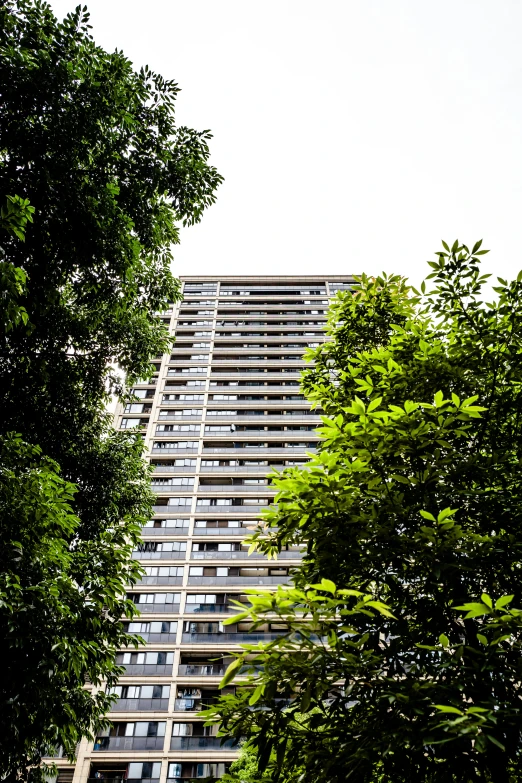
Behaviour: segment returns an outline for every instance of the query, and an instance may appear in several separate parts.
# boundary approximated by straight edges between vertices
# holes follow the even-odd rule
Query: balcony
[[[221,505],[223,506],[199,503],[197,507],[197,511],[200,512],[215,514],[229,514],[233,511],[241,509],[241,513],[252,513],[259,514],[262,510],[267,508],[269,504],[259,505],[249,504],[244,506],[242,505]]]
[[[205,676],[222,677],[227,669],[227,665],[212,664],[204,665],[180,664],[178,667],[178,677],[187,676]]]
[[[177,635],[176,632],[171,633],[151,632],[139,632],[134,635],[139,636],[147,643],[175,644]],[[135,666],[142,666],[145,664],[127,664],[125,674],[129,674],[140,673],[140,672],[127,671]],[[155,665],[161,668],[162,665]],[[153,674],[157,672],[150,672]],[[162,673],[161,671],[156,673]]]
[[[220,484],[199,484],[199,491],[202,493],[228,493],[236,491],[242,495],[246,493],[251,494],[268,493],[275,494],[278,490],[267,483],[251,484],[232,483]]]
[[[157,527],[153,528],[149,527],[144,527],[142,530],[142,534],[147,536],[163,536],[167,537],[178,536],[188,536],[188,526],[183,528],[175,527]],[[134,553],[133,555],[135,558],[136,556]],[[160,513],[164,513],[163,511]]]
[[[191,503],[188,497],[189,503],[182,505],[157,505],[153,506],[153,511],[154,515],[159,515],[166,514],[170,515],[178,510],[179,510],[179,513],[186,514],[190,512]],[[147,533],[148,536],[148,530]]]
[[[188,421],[197,422],[201,421],[202,415],[201,413],[197,415],[191,414],[182,415],[176,414],[173,412],[168,414],[162,414],[158,415],[158,421]]]
[[[133,557],[140,560],[154,560],[158,559],[179,560],[185,560],[186,552],[185,550],[182,551],[174,550],[151,552],[142,552],[135,550],[133,553]],[[148,530],[143,532],[148,536],[149,532]]]
[[[200,474],[232,474],[235,476],[243,474],[260,474],[264,475],[273,469],[275,470],[282,471],[287,466],[282,463],[275,463],[268,465],[258,465],[248,466],[242,465],[220,466],[201,466]]]
[[[170,750],[184,750],[189,751],[206,749],[207,750],[218,750],[229,751],[237,748],[238,743],[232,739],[224,740],[218,737],[177,736],[171,738]]]
[[[141,614],[152,613],[160,613],[179,614],[180,605],[172,603],[136,603],[135,606],[140,610]]]
[[[125,669],[124,676],[130,676],[139,675],[143,676],[166,675],[171,675],[172,673],[173,663],[157,664],[136,663],[134,664],[124,664],[123,667]],[[163,636],[163,634],[158,634],[158,636]],[[154,641],[151,638],[150,641]]]
[[[197,447],[180,448],[176,446],[164,445],[160,447],[154,445],[150,451],[154,454],[167,454],[171,453],[182,454],[197,454],[198,450]]]
[[[225,440],[223,446],[215,447],[209,447],[203,446],[202,454],[218,453],[231,454],[237,455],[242,454],[260,454],[267,451],[279,451],[286,454],[287,452],[294,453],[299,453],[306,457],[306,453],[315,450],[313,446],[288,445],[272,444],[259,443],[259,446],[248,446],[244,447],[231,444]],[[262,435],[268,435],[264,431]],[[312,437],[314,433],[309,433]]]
[[[160,783],[159,777],[155,778],[127,778],[126,773],[122,772],[119,774],[110,775],[110,771],[104,771],[104,777],[103,779],[104,783]],[[100,783],[100,777],[89,777],[86,783]],[[169,783],[177,783],[176,779],[169,779]],[[186,780],[182,780],[181,783],[190,783]]]
[[[154,465],[153,475],[164,473],[181,473],[179,472],[188,473],[194,473],[195,469],[195,463],[193,466],[189,465]]]
[[[186,604],[185,607],[184,614],[195,613],[205,614],[228,613],[238,612],[239,610],[237,607],[226,604]]]
[[[160,737],[103,737],[97,738],[94,744],[94,751],[117,751],[140,750],[163,750],[164,742],[164,736]]]
[[[135,584],[140,585],[181,585],[183,581],[183,576],[176,576],[146,575]],[[177,611],[174,605],[168,605],[174,608],[164,611]],[[140,604],[141,612],[143,610]]]
[[[190,555],[190,560],[219,560],[223,559],[246,560],[266,560],[266,556],[262,553],[255,551],[249,555],[247,549],[236,551],[193,551]],[[277,560],[298,560],[302,559],[303,554],[299,551],[285,550],[277,554]]]
[[[197,585],[207,586],[212,585],[239,585],[243,586],[266,585],[277,585],[287,583],[290,577],[287,575],[283,576],[188,576],[188,585],[194,586]]]
[[[130,711],[134,712],[145,711],[168,711],[169,698],[152,698],[148,699],[138,698],[125,698],[123,699],[118,699],[111,708],[111,712],[121,712]],[[159,636],[163,634],[155,634]]]
[[[214,535],[221,536],[245,536],[250,534],[253,532],[253,528],[248,528],[239,526],[241,527],[213,528],[194,527],[193,537]]]
[[[207,644],[212,645],[252,643],[263,642],[268,642],[278,638],[282,635],[278,633],[246,633],[183,633],[181,640],[182,644]]]

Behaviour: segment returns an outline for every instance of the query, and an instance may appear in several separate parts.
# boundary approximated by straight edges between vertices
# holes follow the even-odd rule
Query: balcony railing
[[[215,514],[230,514],[231,511],[236,511],[241,508],[241,513],[252,513],[259,514],[261,510],[267,508],[269,504],[257,505],[252,504],[244,505],[233,505],[229,504],[225,505],[216,505],[199,503],[197,507],[197,511],[200,512]]]
[[[173,663],[165,664],[147,664],[137,663],[135,664],[125,664],[124,667],[125,671],[123,675],[128,676],[140,675],[144,676],[163,675],[171,675],[172,673]],[[156,641],[150,637],[155,636],[151,634],[148,641]],[[145,634],[138,634],[144,637],[145,639]]]
[[[168,514],[169,516],[175,513],[181,513],[184,515],[188,514],[190,510],[190,503],[184,505],[177,506],[171,505],[157,505],[153,506],[154,515]]]
[[[150,450],[155,454],[166,454],[170,453],[183,454],[197,454],[197,448],[191,448],[165,447],[154,447]],[[156,437],[161,437],[157,435]]]
[[[203,559],[206,560],[236,559],[251,560],[266,560],[266,555],[262,553],[255,551],[249,555],[248,550],[244,549],[245,550],[233,551],[193,551],[190,555],[190,559],[195,560]],[[302,558],[302,552],[298,551],[283,551],[277,554],[277,560],[298,560]]]
[[[218,737],[176,736],[171,738],[170,750],[196,750],[200,749],[213,750],[230,750],[236,748],[238,743],[233,740],[223,740]]]
[[[131,711],[135,712],[140,711],[168,711],[168,698],[151,698],[147,699],[139,698],[123,698],[117,700],[111,708],[111,712],[118,712]]]
[[[186,556],[186,551],[178,551],[174,550],[154,552],[140,551],[135,550],[133,553],[134,558],[142,560],[155,560],[159,559],[178,560],[185,560]],[[144,536],[149,534],[149,530],[144,530],[143,532]]]
[[[234,446],[225,440],[222,447],[202,447],[203,454],[218,453],[228,454],[232,453],[236,455],[239,453],[244,454],[260,454],[267,451],[279,451],[285,453],[299,453],[306,457],[306,453],[315,451],[314,447],[308,446],[294,446],[266,445],[262,444],[254,447],[250,446],[246,447]],[[307,433],[313,437],[314,433]],[[264,435],[268,434],[263,432]]]
[[[165,482],[151,484],[151,490],[158,494],[168,493],[171,494],[176,493],[177,495],[184,496],[194,492],[194,484],[190,485],[179,485],[171,483],[166,480]]]
[[[207,614],[224,613],[231,613],[239,611],[239,608],[226,604],[186,604],[184,614],[195,613]]]
[[[199,493],[216,493],[237,492],[241,494],[246,494],[266,493],[268,492],[274,494],[277,492],[277,488],[267,483],[262,484],[249,485],[245,484],[199,484]]]
[[[152,528],[148,527],[142,529],[142,535],[149,536],[163,536],[167,537],[176,536],[187,536],[189,528],[187,527],[180,528],[176,527],[164,527]],[[135,553],[133,556],[136,557]]]
[[[290,576],[188,576],[188,585],[209,585],[213,584],[220,585],[241,585],[245,586],[258,585],[273,585],[284,584],[289,581]]]
[[[139,750],[163,750],[164,742],[164,737],[103,737],[97,739],[94,744],[94,751],[116,751]]]
[[[137,582],[137,585],[181,585],[183,581],[183,576],[160,576],[148,575],[150,576],[145,576]],[[168,606],[174,606],[173,604]],[[174,608],[172,611],[176,611]]]
[[[157,643],[174,644],[176,641],[177,632],[169,633],[145,632],[134,634],[141,637],[148,643]],[[140,665],[138,664],[130,664],[126,666],[127,670],[133,666]],[[132,674],[133,672],[126,671],[126,674]],[[154,674],[155,672],[150,672]]]
[[[155,465],[153,474],[155,475],[159,473],[181,473],[179,472],[188,473],[194,473],[196,465],[191,466],[161,465]]]
[[[229,474],[240,475],[243,473],[266,473],[274,469],[279,470],[283,470],[286,466],[281,463],[266,465],[255,465],[210,466],[201,466],[200,471],[201,474],[214,473],[225,473]]]
[[[187,664],[180,664],[178,667],[178,676],[221,676],[225,673],[228,666],[216,664],[201,665]]]
[[[267,642],[279,638],[281,634],[275,633],[194,633],[182,633],[182,644],[237,644],[248,643]]]
[[[194,537],[215,535],[220,536],[246,536],[253,532],[253,530],[245,527],[215,528],[199,528],[194,528]]]
[[[137,603],[136,606],[142,614],[149,613],[163,613],[178,614],[180,606],[179,604],[169,603]]]
[[[109,771],[105,771],[103,779],[104,783],[159,783],[159,778],[142,778],[138,779],[134,778],[126,778],[124,773],[120,772],[121,773],[116,772],[111,775]],[[86,780],[90,783],[100,783],[100,777],[90,777]],[[169,783],[175,783],[175,779],[169,779]],[[182,783],[188,783],[185,779]]]

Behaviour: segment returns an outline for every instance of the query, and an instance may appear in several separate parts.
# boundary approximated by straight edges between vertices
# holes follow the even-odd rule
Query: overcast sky
[[[440,245],[441,238],[472,243],[480,237],[492,251],[483,264],[501,276],[514,276],[522,266],[522,100],[522,3],[510,0],[315,0],[87,0],[96,41],[109,50],[123,49],[137,67],[144,64],[179,82],[178,123],[213,130],[212,160],[226,180],[201,225],[182,231],[182,243],[175,251],[176,274],[266,274],[399,272],[418,282],[427,271],[425,262]],[[76,5],[75,0],[50,0],[60,17]]]

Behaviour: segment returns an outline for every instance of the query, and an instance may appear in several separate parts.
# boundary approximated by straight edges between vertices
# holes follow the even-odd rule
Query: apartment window
[[[164,394],[162,398],[164,402],[181,400],[179,401],[203,401],[205,395],[201,394]]]
[[[120,429],[132,429],[136,427],[143,426],[141,419],[131,418],[121,418]]]
[[[161,762],[131,762],[128,766],[128,773],[127,778],[128,780],[139,779],[155,779],[160,777]]]
[[[153,449],[158,450],[164,449],[169,450],[174,450],[197,449],[198,443],[197,441],[154,441],[153,445]]]
[[[189,525],[189,519],[178,519],[170,518],[172,519],[152,520],[148,520],[144,526],[144,529],[149,528],[187,528]]]
[[[167,375],[170,376],[180,373],[189,374],[200,374],[208,372],[206,367],[188,367],[186,368],[172,368],[168,369]]]
[[[156,426],[156,433],[163,432],[199,432],[200,427],[196,424],[160,424]]]
[[[168,499],[167,506],[191,506],[191,497],[174,497]]]
[[[200,416],[202,412],[200,407],[199,409],[195,409],[163,410],[165,409],[160,410],[159,414],[161,417],[166,416],[176,416],[180,417],[191,416]]]
[[[137,594],[129,594],[129,598],[137,605],[148,604],[179,604],[181,595],[180,593],[141,593]]]
[[[150,541],[144,541],[138,544],[138,552],[168,552],[172,551],[181,552],[185,552],[187,545],[185,541],[158,542]]]
[[[175,468],[184,467],[194,467],[196,464],[196,459],[186,458],[184,459],[176,459],[171,462],[153,463],[156,467],[162,466],[167,467],[177,467]]]
[[[125,406],[125,413],[140,413],[144,412],[145,406],[142,404],[129,404]]]
[[[121,699],[164,699],[169,697],[170,693],[170,685],[119,685],[109,689],[109,693],[116,695]]]
[[[192,487],[194,483],[194,479],[186,477],[172,477],[170,478],[153,478],[151,482],[153,486],[154,485],[184,486]]]
[[[174,655],[172,652],[150,652],[129,652],[119,653],[117,657],[117,662],[126,665],[146,664],[147,665],[166,665],[173,663]]]
[[[157,577],[182,577],[184,570],[183,566],[151,566],[145,568],[145,572],[146,576]]]
[[[128,626],[128,633],[140,634],[143,633],[176,633],[178,624],[177,621],[153,621],[151,622],[131,622]]]

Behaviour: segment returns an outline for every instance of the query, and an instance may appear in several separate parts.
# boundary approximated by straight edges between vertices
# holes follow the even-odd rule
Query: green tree
[[[223,681],[229,682],[242,666],[251,665],[250,678],[209,714],[229,736],[245,737],[258,752],[261,771],[275,752],[283,780],[331,783],[346,781],[429,781],[436,783],[520,780],[521,754],[522,611],[522,549],[522,303],[522,272],[514,282],[497,281],[495,302],[482,302],[481,290],[487,278],[479,269],[480,242],[471,251],[455,242],[432,261],[434,290],[416,292],[397,277],[362,278],[352,293],[339,294],[329,310],[328,342],[308,354],[315,364],[303,373],[303,391],[324,412],[321,447],[305,468],[290,468],[274,480],[279,490],[276,507],[266,514],[266,529],[254,536],[257,547],[271,556],[287,544],[307,544],[307,553],[290,586],[273,594],[253,595],[249,614],[255,629],[272,617],[288,625],[288,633],[267,645],[253,646],[232,664]]]
[[[0,339],[0,383],[2,407],[0,430],[0,631],[3,640],[0,676],[0,777],[38,775],[31,767],[56,744],[72,753],[79,738],[99,729],[109,701],[97,688],[103,680],[111,686],[120,674],[113,657],[117,649],[132,642],[119,619],[132,609],[125,598],[125,586],[139,578],[139,568],[131,558],[143,522],[149,518],[152,498],[139,434],[115,432],[105,406],[112,392],[125,396],[136,379],[151,375],[151,358],[169,348],[172,340],[157,313],[179,297],[179,284],[171,274],[172,245],[178,241],[179,225],[198,223],[205,208],[213,203],[221,177],[208,162],[210,133],[176,126],[174,114],[177,85],[146,68],[136,72],[122,52],[108,53],[96,45],[89,32],[88,12],[80,7],[60,23],[42,0],[8,0],[0,4],[0,170],[1,216],[0,301],[3,309]],[[95,689],[83,688],[89,679]]]

